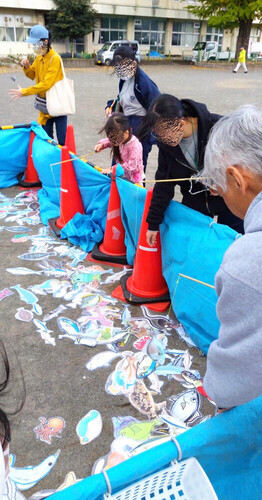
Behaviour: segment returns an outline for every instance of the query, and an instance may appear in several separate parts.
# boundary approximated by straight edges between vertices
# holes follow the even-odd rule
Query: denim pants
[[[58,142],[61,146],[65,145],[66,134],[67,128],[67,116],[61,116],[57,117],[53,117],[48,120],[45,125],[41,126],[46,132],[50,138],[54,139],[54,123],[56,126],[56,131]]]
[[[141,142],[143,149],[143,157],[144,173],[146,170],[148,156],[152,148],[152,144],[150,135],[149,135],[141,141]],[[134,115],[129,115],[128,118],[131,127],[134,135],[137,136],[137,133],[140,125],[142,121],[143,117]]]

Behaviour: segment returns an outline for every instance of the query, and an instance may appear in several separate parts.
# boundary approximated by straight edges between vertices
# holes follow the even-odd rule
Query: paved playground
[[[109,453],[111,444],[114,439],[112,417],[129,416],[145,422],[147,417],[131,406],[124,394],[114,396],[105,391],[105,385],[117,362],[90,372],[84,366],[92,356],[105,350],[106,346],[88,347],[84,345],[75,345],[70,338],[58,339],[57,318],[50,319],[47,324],[52,336],[56,339],[56,346],[46,342],[36,331],[36,325],[32,322],[20,321],[14,317],[19,308],[28,306],[20,300],[17,290],[13,289],[14,293],[0,302],[1,320],[1,337],[5,342],[12,366],[17,365],[14,350],[21,366],[26,386],[26,400],[23,410],[11,420],[12,430],[11,453],[16,455],[15,467],[35,466],[61,449],[58,459],[49,474],[32,488],[23,492],[26,498],[37,491],[57,489],[71,470],[79,480],[90,474],[95,461]],[[175,64],[166,66],[160,65],[148,65],[143,68],[158,85],[162,92],[171,93],[180,98],[189,98],[206,103],[210,111],[224,114],[246,103],[260,104],[262,100],[261,71],[236,75],[226,71],[199,69]],[[117,96],[117,79],[108,68],[95,67],[87,69],[67,70],[67,75],[75,81],[77,114],[68,120],[74,125],[77,151],[79,155],[91,152],[98,139],[97,131],[104,125],[104,110],[107,99]],[[37,263],[19,260],[18,256],[29,252],[30,242],[15,237],[19,232],[3,230],[0,234],[1,262],[1,290],[20,284],[24,289],[50,279],[43,274],[15,275],[8,273],[5,269],[23,266],[40,271]],[[22,70],[1,68],[0,76],[1,96],[0,125],[30,122],[37,119],[37,113],[33,107],[33,97],[24,98],[14,103],[8,96],[8,90],[19,84],[23,87],[31,84],[24,76]],[[77,423],[92,409],[99,411],[102,417],[103,425],[101,435],[85,446],[81,445],[76,430]],[[36,434],[33,430],[39,423],[39,417],[59,417],[67,422],[60,435],[51,437],[50,444],[45,440],[36,439]],[[174,333],[168,337],[168,349],[188,350],[193,357],[191,369],[198,370],[203,375],[205,371],[205,359],[196,348],[191,348]],[[160,394],[155,389],[154,400],[158,404],[185,390],[179,381],[166,379]],[[44,316],[52,311],[61,304],[66,304],[63,295],[55,297],[50,293],[37,295]],[[20,398],[19,369],[10,382],[10,392],[5,398],[6,409],[13,408]],[[110,159],[108,151],[90,157],[90,161],[104,167],[108,166]],[[157,160],[157,148],[154,147],[149,159],[148,178],[153,178]],[[82,311],[77,307],[68,309],[61,314],[76,322]],[[214,408],[204,400],[199,420],[206,415],[214,415]],[[11,199],[21,192],[16,186],[0,191]],[[120,328],[124,307],[119,303],[113,305],[120,310],[113,324]],[[67,257],[61,257],[61,252],[52,257],[62,265],[73,262]],[[101,290],[109,294],[118,285],[116,284],[100,285]],[[133,344],[136,339],[132,334],[124,349],[134,351]],[[142,316],[141,310],[130,306],[131,317]],[[0,225],[12,228],[16,223],[2,219]],[[29,226],[36,235],[42,225]],[[70,475],[67,483],[74,482],[74,476]],[[102,283],[106,279],[111,273],[102,275]],[[50,436],[50,432],[42,432],[41,437]],[[108,266],[103,266],[104,270],[109,270]],[[191,360],[188,353],[187,364]],[[37,319],[43,319],[40,313]]]

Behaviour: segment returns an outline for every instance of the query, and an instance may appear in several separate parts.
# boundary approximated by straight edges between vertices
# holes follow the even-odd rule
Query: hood
[[[254,199],[250,205],[246,213],[244,220],[244,225],[245,233],[251,233],[255,232],[262,231],[262,192],[260,192]]]

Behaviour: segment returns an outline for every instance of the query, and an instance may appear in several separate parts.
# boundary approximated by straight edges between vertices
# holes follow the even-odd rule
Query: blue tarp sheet
[[[216,295],[213,289],[179,276],[179,272],[212,285],[214,281],[214,277],[226,250],[236,237],[236,233],[227,227],[215,223],[211,225],[212,220],[175,202],[171,202],[167,210],[161,229],[163,271],[169,287],[173,308],[177,316],[197,345],[205,352],[213,339],[217,337],[219,325],[215,312]],[[262,437],[261,427],[262,397],[245,405],[233,409],[191,429],[178,437],[184,459],[195,455],[208,475],[217,493],[219,500],[231,500],[260,498],[262,483],[261,467],[262,459]],[[80,160],[74,161],[76,174],[86,212],[85,216],[76,215],[64,229],[64,233],[72,241],[87,250],[100,235],[104,227],[110,187],[110,180]],[[45,132],[35,124],[31,126],[37,135],[33,145],[33,157],[43,188],[39,193],[42,220],[45,224],[49,218],[59,215],[60,164],[50,168],[50,164],[60,161],[61,151],[57,146],[48,142]],[[175,444],[171,442],[159,446],[158,451],[154,449],[131,459],[108,471],[113,490],[117,491],[147,475],[168,465],[177,455]],[[0,173],[0,187],[7,187],[17,183],[15,176],[25,168],[27,161],[30,129],[20,129],[0,131],[1,164]],[[133,263],[140,228],[146,191],[118,177],[117,183],[122,203],[122,216],[126,231],[126,239],[128,262]],[[84,499],[101,500],[106,489],[105,478],[99,473],[51,497],[60,500],[72,498],[76,500]]]
[[[262,402],[262,397],[242,406],[237,407],[189,430],[177,437],[182,450],[182,460],[194,456],[200,463],[211,481],[219,500],[261,499],[262,477],[261,471],[262,457],[262,426],[261,422]],[[175,444],[170,441],[130,459],[107,471],[108,476],[114,493],[115,492],[169,465],[171,461],[177,458],[177,450]],[[51,500],[66,500],[70,498],[77,500],[103,500],[103,495],[107,490],[105,479],[102,474],[97,474],[86,479],[69,488],[51,496]]]

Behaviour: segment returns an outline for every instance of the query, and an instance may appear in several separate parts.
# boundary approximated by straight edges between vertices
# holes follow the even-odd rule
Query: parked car
[[[115,40],[117,41],[109,42],[105,43],[102,47],[96,54],[94,60],[95,64],[105,65],[110,66],[113,58],[113,54],[116,49],[120,46],[125,45],[131,47],[134,51],[135,52],[137,61],[140,62],[140,50],[139,43],[136,41],[120,40]]]
[[[193,49],[192,56],[192,61],[194,62],[198,61],[198,62],[202,61],[215,60],[227,60],[231,59],[235,57],[235,52],[228,51],[220,51],[219,48],[218,42],[210,41],[206,42],[197,42]]]

